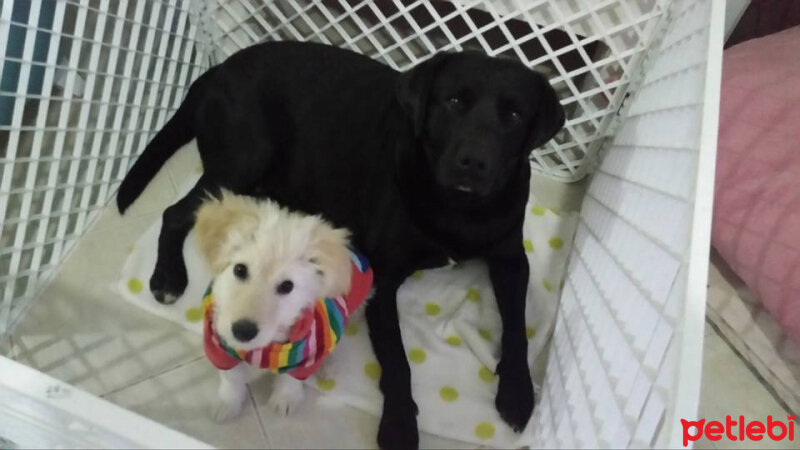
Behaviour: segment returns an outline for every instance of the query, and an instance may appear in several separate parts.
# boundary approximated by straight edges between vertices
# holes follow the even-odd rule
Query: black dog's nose
[[[232,328],[232,333],[236,339],[242,342],[247,342],[253,339],[259,332],[258,327],[256,323],[252,321],[244,319],[242,319],[233,323]]]
[[[484,172],[486,169],[486,162],[478,157],[467,155],[459,158],[458,162],[459,166],[463,169],[469,169],[474,170],[480,172]]]

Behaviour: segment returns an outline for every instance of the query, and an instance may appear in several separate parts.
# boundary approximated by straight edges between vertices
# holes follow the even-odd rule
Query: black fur
[[[377,292],[366,313],[374,352],[383,368],[380,385],[386,399],[377,442],[383,447],[417,447],[416,407],[411,396],[410,373],[397,321],[396,290],[412,271],[476,257],[487,259],[504,327],[496,406],[504,420],[520,431],[530,419],[534,398],[528,366],[524,314],[529,269],[522,245],[522,225],[529,187],[529,151],[551,139],[564,124],[564,112],[545,78],[512,60],[492,58],[476,53],[440,54],[403,74],[356,53],[321,45],[285,42],[262,44],[240,51],[195,81],[183,105],[145,150],[121,186],[117,200],[121,212],[134,201],[167,158],[192,136],[196,137],[205,172],[191,193],[165,211],[156,267],[149,285],[159,302],[180,296],[188,283],[182,255],[183,241],[194,222],[194,213],[205,192],[226,188],[242,194],[270,197],[294,209],[320,214],[353,232],[354,244],[367,255],[375,268]]]

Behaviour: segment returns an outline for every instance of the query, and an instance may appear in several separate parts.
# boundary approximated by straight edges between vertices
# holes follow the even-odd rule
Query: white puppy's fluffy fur
[[[259,200],[223,192],[220,199],[208,199],[198,211],[195,229],[201,251],[206,257],[214,274],[214,328],[223,339],[237,349],[248,350],[266,346],[269,342],[286,340],[290,329],[302,311],[321,297],[336,297],[349,291],[351,272],[347,230],[334,228],[320,217],[291,212],[269,200]],[[222,403],[216,418],[222,421],[238,416],[244,404],[247,384],[261,372],[241,363],[229,371],[220,371],[221,381],[219,392]],[[288,375],[279,375],[268,403],[279,413],[287,414],[303,400],[302,383]],[[258,329],[256,336],[247,342],[239,341],[232,332],[233,323],[243,319],[254,322]],[[279,292],[278,286],[288,281],[293,285],[290,292]],[[242,277],[241,265],[245,267],[246,276]]]

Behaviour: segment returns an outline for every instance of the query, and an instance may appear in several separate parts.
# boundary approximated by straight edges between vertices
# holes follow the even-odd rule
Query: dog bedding
[[[470,261],[462,264],[414,273],[398,290],[398,306],[402,336],[412,373],[412,387],[415,400],[419,408],[418,423],[420,430],[447,438],[494,447],[518,447],[532,444],[531,424],[522,434],[514,433],[501,419],[493,404],[498,384],[494,371],[500,355],[499,347],[502,328],[486,266],[482,261]],[[529,360],[536,382],[542,373],[546,346],[551,334],[563,280],[569,248],[577,222],[577,213],[561,213],[540,205],[532,195],[529,200],[524,228],[524,247],[530,262],[526,331],[529,341]],[[189,276],[189,284],[183,296],[173,305],[158,304],[147,288],[147,282],[155,264],[157,239],[161,224],[160,220],[151,226],[134,247],[123,268],[115,288],[126,301],[197,333],[199,342],[203,331],[203,294],[211,278],[191,232],[184,247],[184,255]],[[309,386],[323,392],[332,399],[378,416],[383,408],[378,383],[381,370],[372,351],[365,321],[348,323],[338,348],[330,357],[335,363],[325,372],[326,380],[313,375],[304,382]],[[181,196],[194,184],[196,178],[191,180]]]

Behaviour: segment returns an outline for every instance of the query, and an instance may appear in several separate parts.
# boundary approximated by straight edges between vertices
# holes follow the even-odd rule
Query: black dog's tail
[[[198,78],[190,87],[184,100],[173,116],[148,144],[121,183],[117,196],[117,203],[118,209],[121,214],[138,198],[155,175],[171,156],[180,148],[195,137],[195,113],[199,98],[202,95],[210,70]]]

